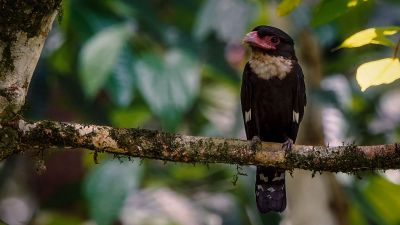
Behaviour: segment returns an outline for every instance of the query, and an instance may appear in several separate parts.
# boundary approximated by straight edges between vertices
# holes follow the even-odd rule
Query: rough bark
[[[360,170],[387,169],[400,168],[400,144],[393,144],[370,146],[355,146],[351,144],[337,147],[314,146],[294,145],[292,151],[288,153],[284,151],[280,143],[254,143],[245,140],[189,136],[142,129],[136,129],[114,128],[106,126],[86,125],[49,121],[29,122],[22,120],[3,122],[0,129],[0,142],[1,160],[15,153],[28,151],[32,149],[40,149],[44,151],[50,148],[84,148],[100,152],[106,152],[118,155],[165,160],[169,161],[191,163],[224,163],[246,165],[269,165],[284,168],[290,170],[297,168],[315,171],[350,172],[356,172]]]
[[[18,112],[24,104],[30,81],[46,39],[48,33],[59,8],[61,0],[45,0],[37,1],[15,0],[0,0],[0,120],[10,118]]]

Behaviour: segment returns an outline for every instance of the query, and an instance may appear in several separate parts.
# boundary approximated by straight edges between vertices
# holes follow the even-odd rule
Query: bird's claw
[[[256,151],[258,146],[261,145],[262,141],[261,140],[258,136],[253,136],[252,140],[251,141],[251,148],[255,153]]]
[[[289,138],[282,144],[282,148],[285,152],[285,154],[287,154],[291,152],[293,144],[293,140]]]

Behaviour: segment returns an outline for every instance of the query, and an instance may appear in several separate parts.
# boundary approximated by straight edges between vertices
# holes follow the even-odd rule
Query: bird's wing
[[[293,86],[293,107],[291,129],[289,133],[289,136],[294,142],[296,139],[299,127],[300,124],[303,118],[305,106],[306,106],[306,93],[304,80],[304,76],[301,68],[299,64],[295,63],[294,67],[292,72],[293,72],[296,78],[296,85]]]
[[[247,139],[249,140],[253,138],[253,136],[257,135],[256,132],[258,130],[257,127],[254,109],[252,111],[252,89],[251,85],[250,78],[252,72],[248,63],[247,63],[243,72],[242,80],[241,93],[241,98],[242,112],[243,118]]]
[[[304,75],[302,70],[299,64],[296,63],[295,69],[297,80],[297,89],[296,94],[297,98],[295,102],[294,101],[295,106],[294,109],[296,109],[299,113],[299,117],[298,124],[299,122],[299,125],[303,118],[304,112],[305,107],[307,103],[306,94],[306,90],[305,86]]]

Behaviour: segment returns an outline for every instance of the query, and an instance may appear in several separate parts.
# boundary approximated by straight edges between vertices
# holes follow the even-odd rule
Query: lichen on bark
[[[88,125],[50,121],[27,122],[21,119],[16,121],[0,122],[0,137],[3,137],[2,142],[7,143],[13,143],[13,148],[9,149],[7,145],[0,145],[0,152],[5,152],[1,155],[0,160],[4,159],[12,153],[24,152],[30,149],[47,149],[55,147],[64,148],[84,148],[98,152],[106,152],[117,155],[124,156],[157,159],[165,161],[192,163],[224,163],[240,165],[253,165],[274,166],[289,170],[300,168],[313,171],[322,171],[356,173],[363,170],[400,169],[400,144],[394,144],[367,146],[356,146],[352,144],[334,147],[294,145],[290,152],[283,151],[281,143],[273,143],[263,142],[256,146],[250,141],[234,139],[189,136],[162,132],[153,130],[114,128],[106,126]]]
[[[61,5],[61,0],[0,0],[0,105],[0,120],[12,118],[20,109],[24,103],[28,87],[46,38],[51,26],[57,11]]]
[[[4,127],[0,126],[0,159],[5,159],[14,154],[18,153],[19,151],[19,136],[18,131],[10,127]]]
[[[0,76],[2,76],[2,70],[5,68],[10,69],[14,69],[14,67],[11,49],[13,43],[16,39],[19,32],[25,32],[28,38],[40,35],[43,18],[51,14],[60,7],[61,0],[38,0],[34,1],[20,0],[0,0],[0,40],[4,46],[0,59]]]

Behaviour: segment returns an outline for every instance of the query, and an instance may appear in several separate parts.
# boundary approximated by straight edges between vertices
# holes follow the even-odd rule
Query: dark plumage
[[[258,26],[251,32],[246,35],[243,41],[251,47],[252,53],[251,58],[244,68],[241,92],[242,111],[244,120],[247,139],[283,143],[284,150],[290,150],[292,144],[296,139],[299,125],[303,117],[306,98],[303,72],[297,61],[295,54],[293,41],[290,36],[278,28],[267,26]],[[257,206],[260,212],[265,213],[271,211],[282,212],[286,206],[286,196],[284,175],[286,171],[278,168],[257,166],[257,171],[255,191],[256,194]]]

